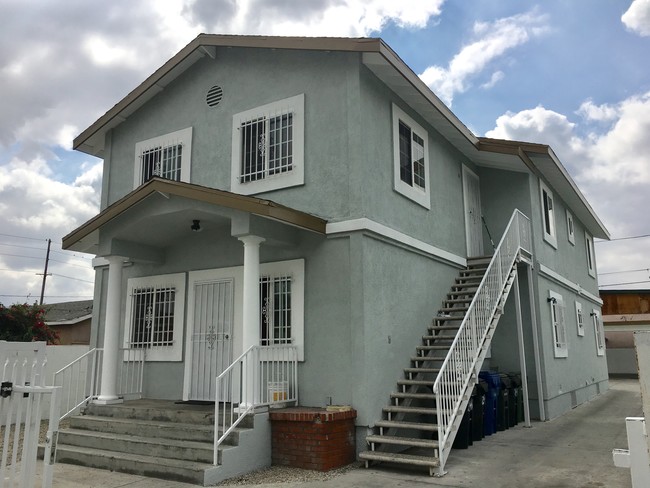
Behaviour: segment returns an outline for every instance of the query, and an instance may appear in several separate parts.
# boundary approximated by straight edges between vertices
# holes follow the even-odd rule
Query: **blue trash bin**
[[[486,436],[497,432],[497,415],[498,401],[500,393],[501,378],[498,373],[489,371],[481,371],[479,374],[479,378],[487,382],[488,386],[488,391],[485,400],[485,407],[483,423],[484,423],[484,433]]]

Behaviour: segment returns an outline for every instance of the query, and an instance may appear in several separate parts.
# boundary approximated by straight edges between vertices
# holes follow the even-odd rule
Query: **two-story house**
[[[346,404],[356,409],[357,450],[363,451],[367,438],[373,449],[361,458],[382,460],[372,453],[388,451],[397,462],[411,462],[398,452],[411,439],[434,439],[424,465],[442,474],[454,432],[481,367],[525,373],[528,417],[552,419],[607,389],[607,369],[602,338],[593,238],[607,238],[609,234],[553,151],[546,145],[476,137],[381,39],[310,38],[208,35],[201,34],[76,138],[74,148],[104,159],[100,213],[63,238],[63,248],[97,255],[91,347],[101,348],[95,403],[109,404],[123,401],[122,381],[130,363],[140,361],[138,394],[145,398],[195,402],[216,401],[234,417],[255,412],[257,406],[297,398],[300,405]],[[249,469],[270,463],[269,443],[245,459]],[[224,477],[206,474],[205,483]],[[400,434],[400,423],[410,426]]]

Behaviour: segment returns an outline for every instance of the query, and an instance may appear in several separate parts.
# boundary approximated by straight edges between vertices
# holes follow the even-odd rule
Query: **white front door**
[[[479,177],[467,167],[463,165],[463,192],[466,234],[467,253],[468,257],[481,256],[483,253],[482,230],[482,221]]]
[[[184,392],[184,400],[215,401],[215,378],[228,367],[232,360],[232,335],[234,312],[234,279],[219,279],[215,280],[190,282],[191,290],[188,303],[190,312],[188,323],[188,340]]]

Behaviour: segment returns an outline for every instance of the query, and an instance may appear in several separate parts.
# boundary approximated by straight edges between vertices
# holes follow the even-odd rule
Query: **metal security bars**
[[[436,399],[439,451],[439,474],[444,474],[444,466],[452,446],[454,430],[463,414],[461,407],[477,367],[479,358],[488,338],[488,333],[496,316],[502,312],[504,293],[511,283],[511,272],[522,252],[532,257],[530,220],[520,210],[515,210],[489,264],[485,274],[480,283],[435,381],[433,388]]]
[[[297,365],[298,352],[297,347],[286,345],[274,346],[251,346],[223,372],[216,379],[214,446],[214,465],[218,464],[218,449],[227,437],[246,416],[258,407],[283,404],[298,401],[298,388]]]
[[[277,113],[271,113],[241,123],[239,129],[241,133],[241,152],[242,158],[241,163],[240,182],[256,181],[271,176],[291,171],[293,166],[293,113],[285,108]]]
[[[182,144],[169,144],[171,145],[153,147],[142,151],[140,156],[141,160],[141,184],[146,182],[154,176],[177,181],[181,181],[181,165],[183,148]]]
[[[145,287],[132,290],[132,322],[130,344],[131,348],[147,348],[173,345],[175,294],[175,287]]]
[[[261,345],[292,344],[291,318],[291,294],[292,278],[288,276],[273,277],[269,276],[263,276],[260,280],[260,303]]]

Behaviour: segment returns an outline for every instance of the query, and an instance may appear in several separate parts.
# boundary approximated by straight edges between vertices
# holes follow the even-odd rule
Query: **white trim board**
[[[569,280],[550,268],[538,262],[539,270],[540,274],[562,285],[578,294],[599,305],[602,306],[603,302],[600,298],[583,289],[580,285]]]
[[[434,259],[446,261],[463,267],[467,266],[467,259],[441,249],[389,227],[367,218],[354,219],[326,224],[326,234],[329,236],[353,232],[364,231],[373,233],[404,245],[411,250],[423,253]]]

